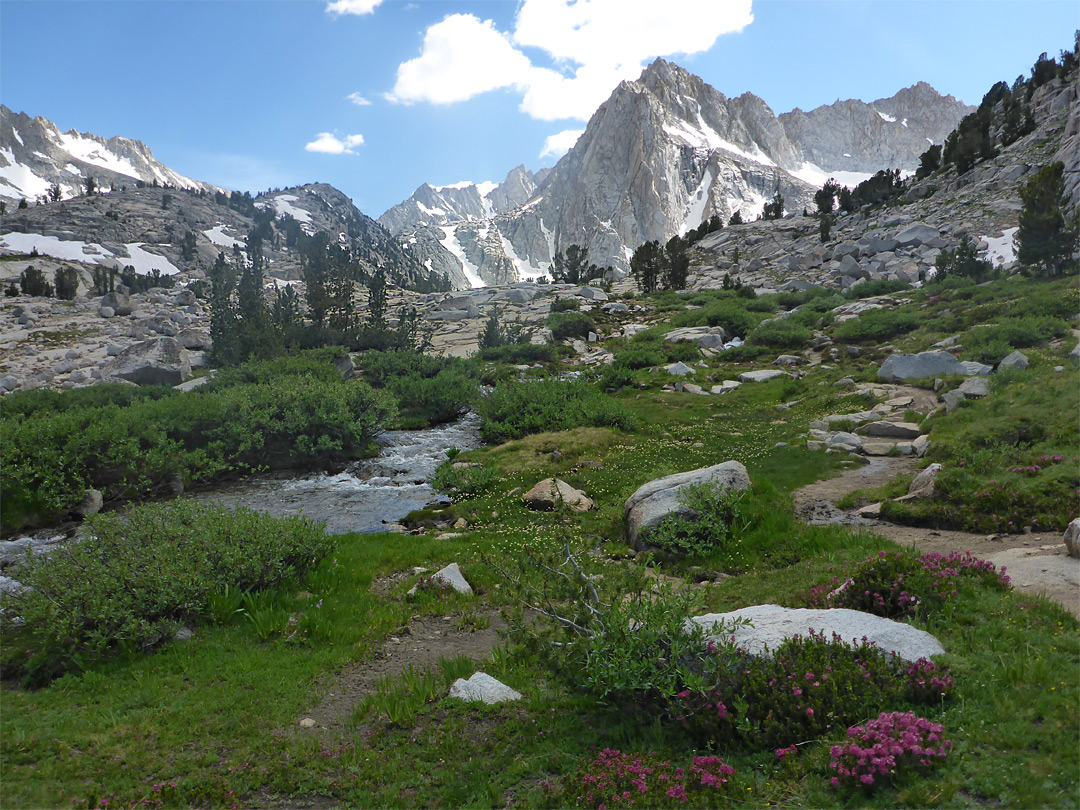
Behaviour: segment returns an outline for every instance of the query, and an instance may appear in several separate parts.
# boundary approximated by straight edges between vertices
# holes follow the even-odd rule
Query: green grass
[[[195,638],[84,667],[32,692],[6,682],[0,688],[5,807],[155,806],[322,806],[369,807],[494,806],[553,807],[565,805],[564,780],[605,746],[684,761],[703,753],[671,723],[642,722],[624,707],[603,704],[555,675],[537,650],[508,644],[477,666],[525,694],[523,702],[480,708],[442,699],[448,682],[474,668],[453,656],[373,684],[334,726],[305,732],[297,725],[358,668],[372,666],[385,642],[421,617],[461,629],[482,626],[491,609],[512,608],[506,583],[488,560],[508,570],[531,553],[551,552],[568,543],[588,570],[615,584],[643,569],[623,540],[623,503],[634,490],[655,477],[735,459],[748,466],[756,526],[726,555],[665,563],[662,572],[711,579],[722,568],[734,575],[693,591],[700,611],[723,611],[766,602],[800,607],[811,588],[834,585],[868,556],[896,546],[871,533],[799,524],[791,514],[791,492],[850,463],[802,446],[808,421],[873,404],[830,385],[844,375],[874,379],[866,358],[847,359],[804,380],[774,380],[711,398],[661,391],[670,375],[633,369],[634,386],[602,400],[628,417],[625,426],[602,424],[547,430],[460,454],[455,460],[480,463],[486,481],[452,507],[470,526],[458,536],[440,540],[437,527],[416,535],[343,535],[310,575],[247,602],[218,601],[216,619],[197,626]],[[968,592],[917,625],[942,640],[957,686],[956,699],[923,711],[956,746],[942,768],[865,797],[839,794],[828,787],[829,739],[807,740],[790,761],[732,744],[715,751],[735,768],[729,805],[751,807],[1075,807],[1080,801],[1080,623],[1041,597],[987,590]],[[929,421],[935,457],[950,465],[966,458],[986,465],[988,477],[1015,463],[1006,447],[1037,454],[1067,447],[1076,459],[1077,371],[1054,372],[1065,351],[1034,349],[1030,376],[1011,377],[988,398]],[[995,296],[992,287],[930,291],[919,303],[927,317],[897,342],[903,346],[940,339],[944,327],[968,329],[966,303],[1002,312],[1024,287],[1007,280]],[[516,493],[553,474],[584,490],[597,503],[594,511],[566,516],[529,511]],[[406,600],[415,565],[432,570],[456,560],[477,592],[473,599],[430,591]],[[697,368],[696,383],[715,384],[748,368],[726,352]],[[690,303],[747,312],[733,295],[663,296],[656,300],[673,311]],[[1054,281],[1031,288],[1036,300],[1068,294]],[[646,355],[658,350],[655,333],[625,345]],[[950,503],[974,517],[970,489]],[[1057,478],[1031,478],[1053,500]],[[391,574],[395,584],[371,586]]]

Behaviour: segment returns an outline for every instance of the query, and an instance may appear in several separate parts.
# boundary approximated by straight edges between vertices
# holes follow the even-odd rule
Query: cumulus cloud
[[[574,130],[565,130],[550,136],[546,138],[539,156],[541,158],[549,156],[560,157],[570,150],[574,146],[584,130],[572,129]]]
[[[346,97],[348,101],[357,106],[369,106],[373,103],[364,97],[358,92],[354,92]]]
[[[505,35],[495,30],[493,20],[482,21],[470,14],[452,14],[428,28],[425,34],[421,55],[398,66],[396,84],[387,97],[391,101],[407,104],[423,101],[439,104],[447,104],[466,100],[487,91],[514,86],[523,87],[528,85],[530,75],[534,70],[528,58],[514,47]]]
[[[344,139],[340,139],[330,132],[319,133],[315,140],[305,145],[305,150],[311,152],[340,155],[341,154],[356,155],[355,148],[363,145],[364,139],[361,134],[347,135]]]
[[[708,51],[722,34],[740,31],[753,21],[751,0],[588,0],[522,0],[511,34],[498,31],[491,20],[482,21],[473,15],[454,14],[427,29],[420,56],[399,66],[396,85],[386,98],[403,103],[423,101],[446,104],[464,100],[494,89],[512,88],[522,94],[521,110],[537,120],[587,119],[621,80],[637,78],[646,61],[658,56],[687,55]],[[556,68],[537,66],[523,49],[541,50]]]
[[[377,6],[384,0],[331,0],[327,5],[325,11],[336,16],[347,15],[355,15],[360,16],[372,13]]]

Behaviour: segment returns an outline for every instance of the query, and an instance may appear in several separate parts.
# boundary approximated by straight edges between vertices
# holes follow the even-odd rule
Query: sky
[[[632,80],[657,56],[680,64],[729,97],[752,91],[778,113],[854,98],[872,102],[920,81],[975,105],[994,82],[1027,74],[1038,55],[1071,48],[1080,22],[1078,0],[483,0],[1,0],[0,5],[0,102],[16,111],[50,119],[62,129],[142,140],[168,167],[195,179],[252,192],[310,182],[329,182],[350,196],[360,209],[374,218],[421,186],[499,180],[520,163],[533,170],[554,164],[621,80]]]

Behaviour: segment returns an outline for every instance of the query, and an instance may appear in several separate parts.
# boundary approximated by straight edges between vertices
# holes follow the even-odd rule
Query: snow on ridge
[[[684,211],[683,222],[679,230],[679,236],[685,235],[689,230],[697,228],[701,223],[709,197],[709,193],[714,179],[711,166],[706,169],[702,179],[688,201]]]
[[[460,262],[466,279],[472,288],[479,288],[487,285],[480,276],[478,268],[468,260],[462,247],[456,236],[456,227],[452,225],[439,226],[445,236],[439,243]]]
[[[13,126],[12,132],[15,139],[21,146],[25,146],[25,145],[20,135],[17,130]]]
[[[471,181],[459,181],[456,183],[439,186],[433,186],[435,191],[440,192],[449,189],[453,189],[458,190],[477,185]]]
[[[297,221],[303,224],[311,225],[311,217],[310,212],[291,204],[298,201],[298,197],[294,195],[284,194],[278,194],[270,200],[273,205],[277,216],[281,217],[287,214]]]
[[[881,119],[890,123],[894,123],[898,120],[894,117],[882,112],[875,109],[874,111],[879,115]]]
[[[979,237],[987,242],[986,259],[996,266],[1010,263],[1016,260],[1016,249],[1015,238],[1018,228],[1014,227],[1004,230],[1002,236],[996,237],[985,236]]]
[[[225,225],[221,224],[202,232],[215,246],[217,246],[231,249],[234,246],[246,247],[246,243],[224,233]]]
[[[443,217],[447,216],[446,210],[437,207],[435,208],[430,208],[417,200],[415,202],[418,208],[427,216],[436,216]]]
[[[901,125],[906,128],[908,127],[908,120],[909,119],[905,118],[901,121]]]
[[[500,233],[500,237],[504,253],[514,266],[521,281],[534,281],[538,278],[544,275],[544,271],[534,267],[520,258],[516,252],[511,242],[504,236]]]
[[[723,150],[729,152],[752,162],[772,167],[777,165],[755,144],[752,151],[747,151],[725,139],[705,122],[698,105],[696,127],[684,119],[679,118],[675,119],[673,125],[664,124],[662,128],[666,133],[682,140],[692,147],[713,150]]]
[[[35,248],[40,255],[71,261],[99,264],[107,260],[114,260],[124,266],[132,266],[138,274],[145,275],[156,269],[164,275],[172,275],[181,271],[166,258],[143,249],[144,243],[125,243],[128,257],[118,255],[96,243],[87,243],[75,240],[61,240],[56,237],[30,233],[10,233],[0,237],[0,246],[17,252],[30,254]]]
[[[73,164],[69,163],[63,169],[68,172],[77,176],[81,176],[81,172],[78,167]]]
[[[0,183],[14,189],[17,195],[30,199],[46,194],[50,186],[49,182],[37,175],[27,166],[17,163],[11,149],[1,148],[0,155],[9,164],[0,168]]]
[[[86,163],[137,179],[139,179],[139,173],[129,160],[117,156],[95,140],[77,134],[61,133],[59,137],[61,147],[74,157]]]
[[[836,180],[841,186],[854,187],[873,176],[873,173],[841,170],[828,171],[810,162],[804,162],[799,169],[788,172],[793,176],[820,189],[830,177]]]
[[[492,181],[484,181],[479,183],[475,184],[478,191],[481,197],[485,198],[500,185]]]

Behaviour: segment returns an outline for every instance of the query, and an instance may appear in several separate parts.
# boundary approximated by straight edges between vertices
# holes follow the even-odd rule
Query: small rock
[[[921,431],[916,423],[876,421],[871,423],[860,429],[865,435],[875,437],[913,440],[919,436]]]
[[[1070,556],[1075,558],[1080,557],[1080,518],[1074,518],[1066,529],[1063,538],[1067,551]]]
[[[774,369],[764,369],[762,370],[751,371],[740,374],[738,378],[740,382],[758,382],[770,380],[780,376],[787,376],[785,371]]]
[[[481,702],[488,704],[520,700],[523,695],[484,672],[477,672],[467,680],[460,678],[453,683],[449,692],[449,697],[456,698],[469,702]]]
[[[987,381],[981,377],[972,377],[965,380],[956,390],[961,394],[968,398],[980,398],[990,394],[990,387]]]
[[[1012,368],[1020,370],[1028,369],[1029,359],[1019,350],[1015,350],[1000,361],[998,365],[998,372],[1004,368]]]
[[[305,717],[299,721],[299,726],[302,728],[314,728],[317,724],[316,720],[310,717]]]
[[[554,478],[548,478],[539,482],[528,492],[522,498],[530,508],[541,510],[552,510],[561,501],[574,511],[582,512],[590,510],[595,503],[581,491],[576,489],[560,479]]]

